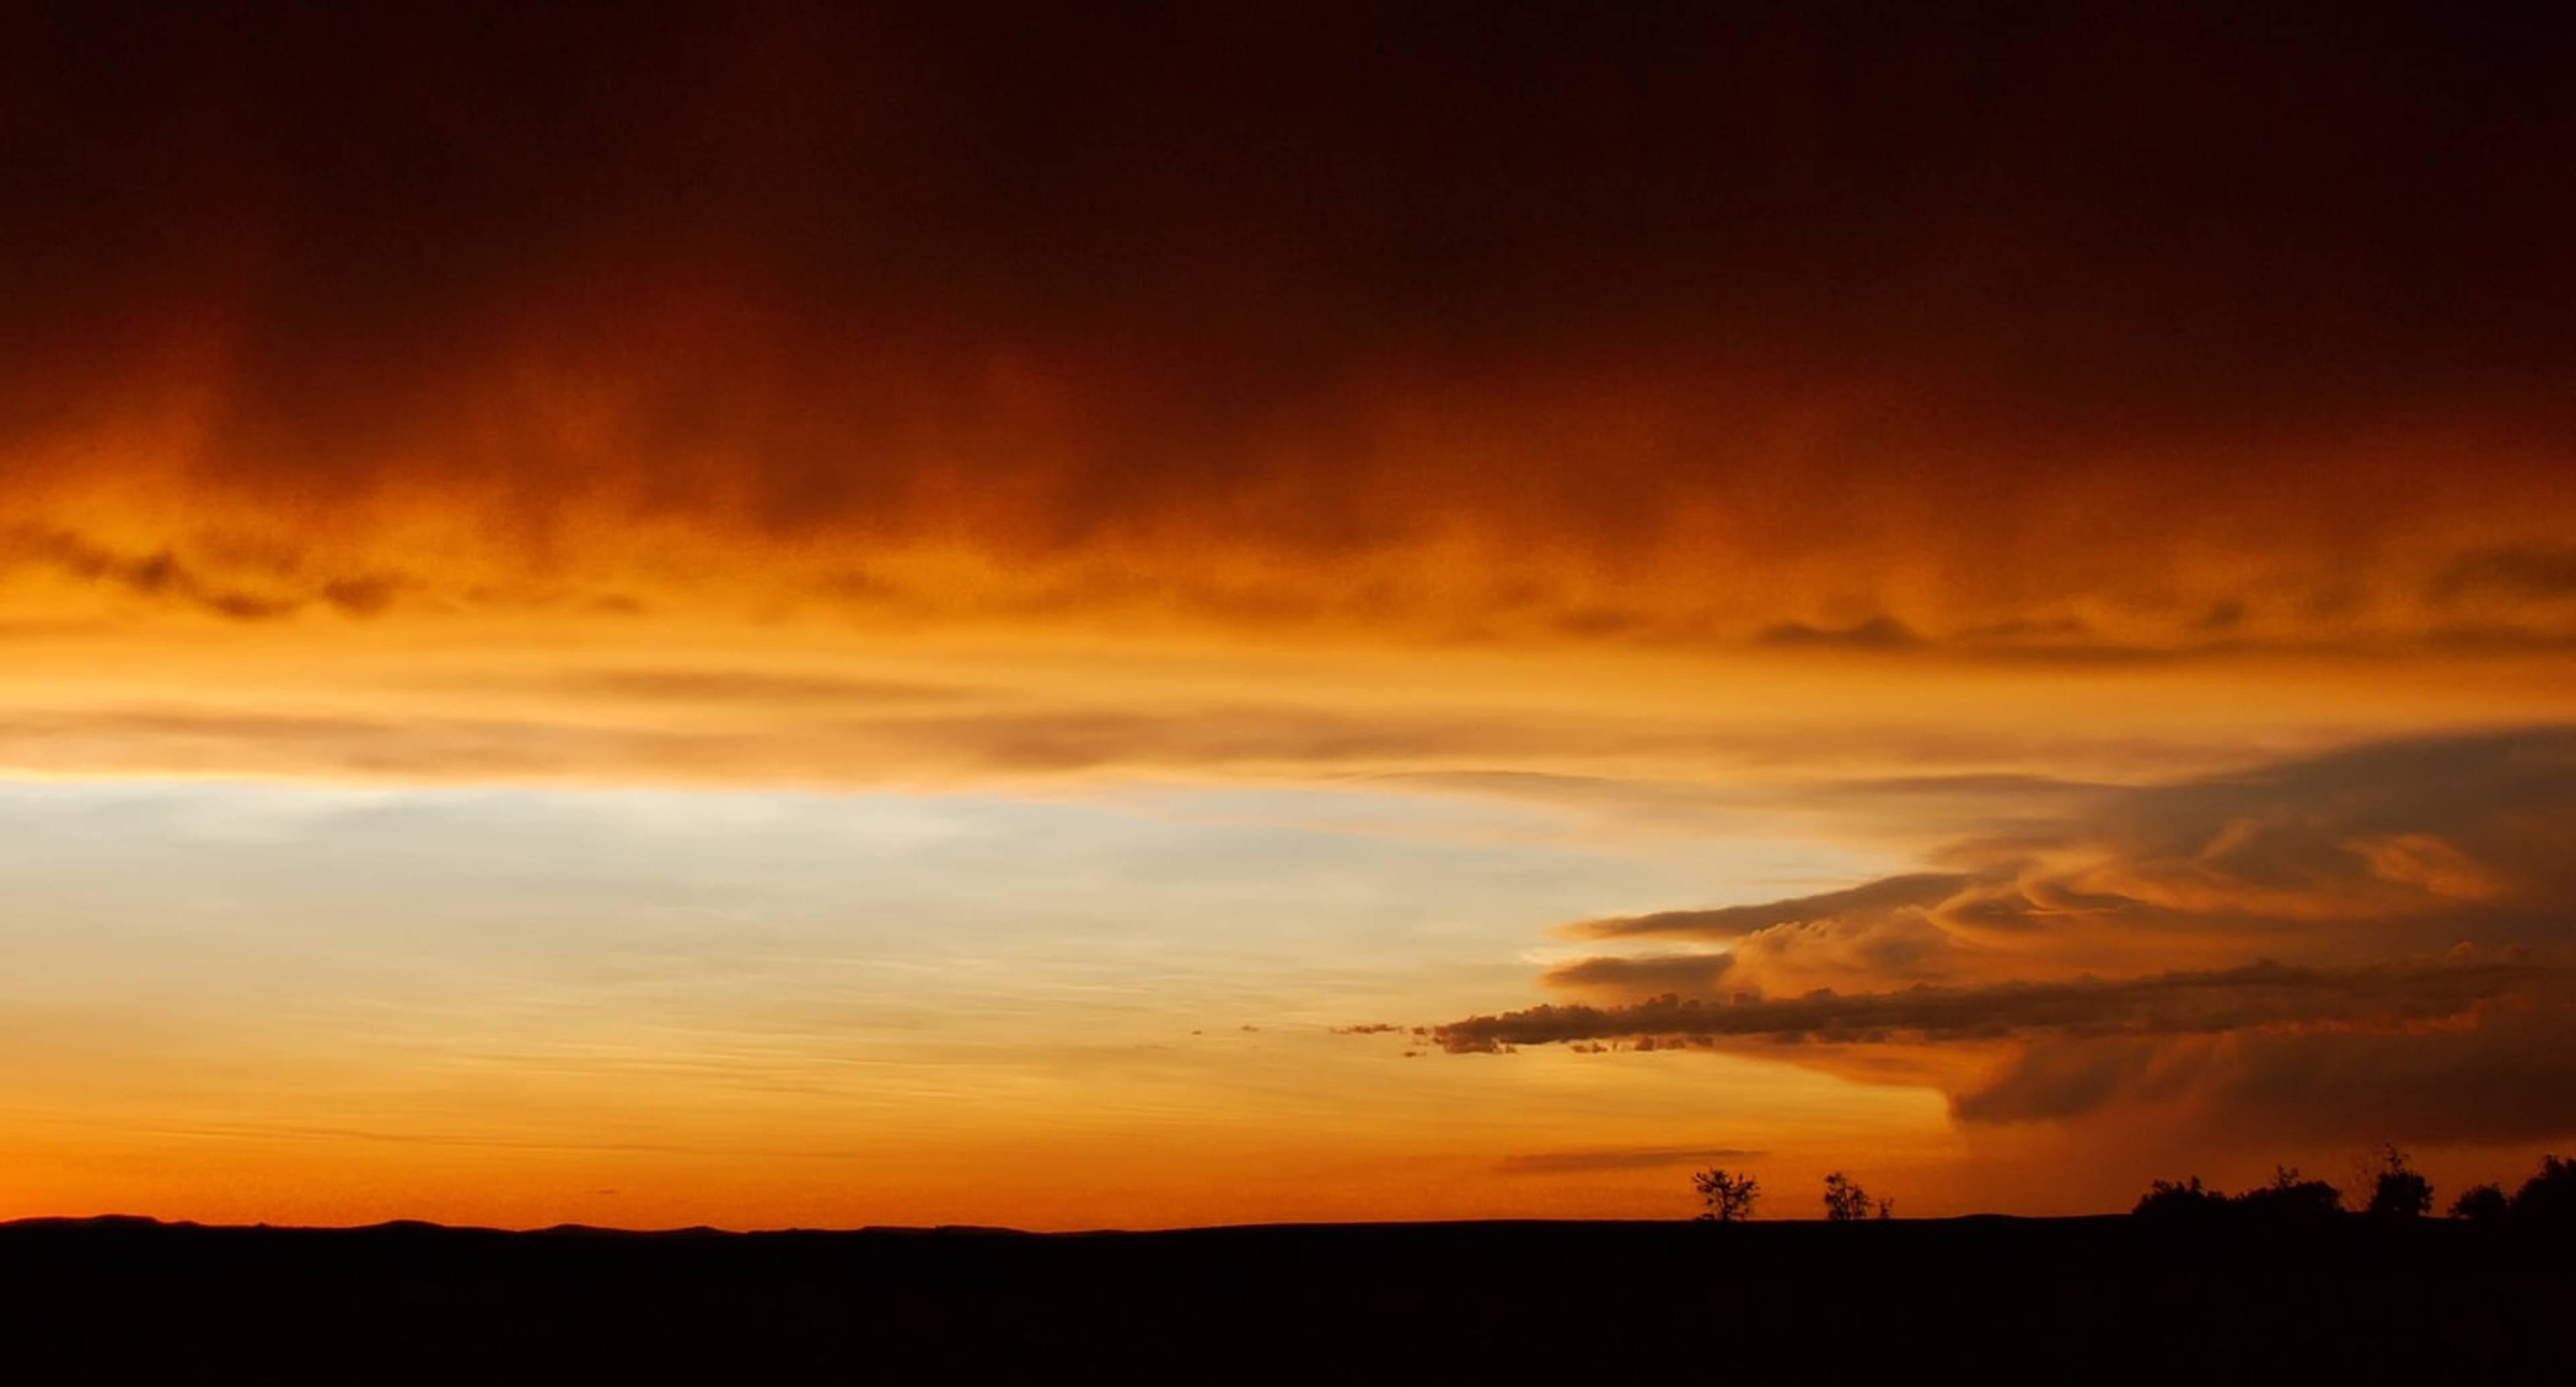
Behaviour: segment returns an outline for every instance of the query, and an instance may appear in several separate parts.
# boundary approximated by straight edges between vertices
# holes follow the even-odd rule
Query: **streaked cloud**
[[[2321,1025],[2392,1030],[2469,1015],[2482,1004],[2568,975],[2565,970],[2526,963],[2470,963],[2326,970],[2259,962],[2227,971],[2166,973],[2142,978],[1996,984],[1972,988],[1919,986],[1901,991],[1712,1003],[1668,996],[1629,1006],[1602,1008],[1557,1004],[1436,1026],[1432,1039],[1451,1053],[1491,1052],[1508,1046],[1616,1038],[1860,1042],[1996,1040],[2035,1032],[2064,1037],[2214,1033],[2265,1027]]]
[[[1644,935],[1727,941],[1784,925],[1811,924],[1902,909],[1927,907],[1952,897],[1969,884],[1969,877],[1951,874],[1919,873],[1893,877],[1843,890],[1756,905],[1697,910],[1682,910],[1584,921],[1566,927],[1565,933],[1576,938],[1599,939]]]

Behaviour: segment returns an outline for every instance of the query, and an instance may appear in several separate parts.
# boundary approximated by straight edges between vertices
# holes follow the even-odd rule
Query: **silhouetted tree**
[[[1710,1168],[1692,1176],[1693,1186],[1706,1206],[1698,1218],[1709,1221],[1730,1222],[1748,1220],[1759,1193],[1758,1182],[1748,1174],[1733,1174],[1721,1168]]]
[[[2193,1175],[2185,1182],[2155,1180],[2133,1209],[2132,1215],[2168,1219],[2214,1217],[2224,1213],[2228,1202],[2226,1196],[2219,1191],[2205,1187],[2200,1177]]]
[[[2517,1219],[2554,1222],[2576,1222],[2576,1161],[2563,1160],[2553,1155],[2544,1155],[2541,1170],[2522,1185],[2512,1198],[2510,1210]]]
[[[1880,1220],[1891,1220],[1893,1204],[1892,1198],[1881,1198],[1876,1201],[1876,1217]]]
[[[2506,1217],[2510,1210],[2510,1201],[2498,1185],[2488,1183],[2474,1186],[2463,1192],[2451,1205],[2448,1212],[2451,1218],[2478,1221],[2490,1221]]]
[[[2365,1211],[2370,1215],[2380,1217],[2418,1217],[2430,1211],[2433,1201],[2433,1190],[2428,1180],[2410,1167],[2407,1156],[2392,1144],[2385,1144],[2376,1149],[2377,1165],[2371,1173],[2372,1191]]]
[[[2236,1195],[2230,1203],[2247,1214],[2268,1220],[2307,1219],[2329,1216],[2341,1212],[2341,1192],[2325,1181],[2303,1179],[2296,1167],[2277,1166],[2272,1184]]]
[[[1859,1221],[1866,1218],[1872,1206],[1870,1198],[1862,1187],[1839,1171],[1826,1175],[1823,1199],[1828,1221],[1837,1222]]]

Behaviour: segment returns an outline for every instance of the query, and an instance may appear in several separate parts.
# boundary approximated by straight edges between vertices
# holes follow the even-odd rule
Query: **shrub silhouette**
[[[1873,1203],[1864,1188],[1838,1170],[1825,1176],[1823,1199],[1827,1220],[1833,1222],[1860,1221],[1868,1216]]]
[[[2134,1215],[2173,1221],[2294,1222],[2341,1213],[2341,1192],[2327,1182],[2303,1179],[2296,1167],[2277,1167],[2272,1183],[2230,1197],[2206,1185],[2195,1175],[2184,1181],[2157,1180],[2131,1211]]]
[[[2204,1185],[2197,1175],[2185,1181],[2155,1180],[2133,1208],[2133,1216],[2173,1220],[2194,1219],[2246,1222],[2304,1222],[2343,1214],[2341,1191],[2324,1181],[2303,1179],[2297,1167],[2277,1166],[2271,1183],[2230,1197]],[[2478,1184],[2463,1191],[2448,1207],[2449,1218],[2473,1221],[2576,1226],[2576,1161],[2545,1154],[2540,1169],[2509,1197],[2496,1183]],[[2433,1186],[2393,1144],[2376,1147],[2377,1163],[2365,1171],[2372,1188],[2364,1213],[2382,1219],[2417,1218],[2433,1208]],[[1833,1215],[1837,1175],[1828,1179],[1829,1217],[1858,1217],[1860,1213]]]
[[[2377,1148],[2378,1166],[2371,1174],[2371,1192],[2365,1212],[2376,1217],[2419,1217],[2432,1209],[2433,1188],[2425,1177],[2411,1168],[2406,1155],[2391,1143]]]
[[[2219,1191],[2205,1187],[2200,1177],[2193,1175],[2186,1182],[2155,1180],[2133,1209],[2134,1216],[2170,1219],[2206,1219],[2224,1215],[2228,1204],[2227,1197]]]
[[[2303,1179],[2296,1167],[2276,1166],[2273,1183],[2236,1195],[2231,1204],[2245,1215],[2269,1221],[2306,1220],[2330,1216],[2341,1212],[2341,1191],[2324,1181]]]
[[[2521,1220],[2561,1223],[2576,1222],[2576,1161],[2563,1160],[2553,1155],[2544,1155],[2541,1170],[2524,1183],[2512,1198],[2510,1209],[2513,1216]]]
[[[2450,1206],[2448,1213],[2450,1218],[2477,1221],[2491,1221],[2504,1218],[2509,1214],[2511,1205],[2503,1190],[2496,1184],[2488,1183],[2474,1186],[2463,1192]]]
[[[1733,1174],[1721,1168],[1710,1168],[1692,1176],[1693,1186],[1706,1206],[1699,1219],[1707,1221],[1730,1222],[1747,1220],[1759,1195],[1758,1182],[1748,1174]]]

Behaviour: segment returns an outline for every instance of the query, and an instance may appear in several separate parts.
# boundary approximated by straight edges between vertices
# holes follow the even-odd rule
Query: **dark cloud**
[[[1500,1173],[1516,1175],[1580,1174],[1603,1171],[1646,1169],[1711,1162],[1741,1161],[1766,1155],[1764,1151],[1729,1148],[1685,1147],[1639,1147],[1523,1154],[1505,1157],[1495,1165]]]
[[[372,617],[387,610],[410,583],[405,579],[379,574],[352,578],[331,579],[323,584],[318,595],[321,601],[344,614],[356,617]]]
[[[0,563],[41,567],[76,580],[109,586],[135,597],[187,607],[238,621],[264,621],[290,615],[307,604],[306,596],[275,596],[216,585],[207,581],[166,548],[138,555],[123,555],[66,531],[22,526],[0,536]]]
[[[1864,1043],[1999,1039],[2033,1031],[2068,1037],[2212,1033],[2259,1027],[2320,1024],[2386,1027],[2450,1018],[2559,972],[2530,963],[2460,963],[2317,970],[2260,962],[2233,969],[2106,980],[2012,983],[1973,988],[1920,986],[1893,992],[1709,1003],[1668,996],[1627,1007],[1545,1006],[1436,1026],[1433,1039],[1451,1053],[1488,1052],[1508,1046],[1623,1037]]]
[[[2070,616],[2033,616],[2013,619],[1966,628],[1954,634],[1963,643],[2036,643],[2045,644],[2078,640],[2091,634],[2093,629],[2089,623]]]
[[[2442,571],[2432,586],[2430,594],[2435,601],[2448,603],[2479,596],[2551,601],[2576,597],[2576,547],[2533,547],[2492,548],[2462,556]]]
[[[1842,794],[1865,799],[1946,799],[1967,797],[2011,802],[2027,806],[2036,801],[2056,808],[2061,801],[2077,798],[2098,798],[2112,786],[2030,774],[1986,773],[1953,775],[1916,775],[1836,782],[1819,788],[1819,792]]]
[[[2424,642],[2429,648],[2448,654],[2472,656],[2497,655],[2561,654],[2576,650],[2576,629],[2488,623],[2450,623],[2433,625],[2425,634]]]
[[[1933,7],[1183,7],[1115,20],[1025,5],[1003,23],[926,6],[658,7],[650,20],[472,4],[239,16],[54,6],[0,53],[1,238],[22,270],[0,279],[0,472],[17,498],[136,467],[174,485],[189,516],[218,507],[324,533],[396,499],[541,567],[632,521],[724,534],[738,559],[943,541],[1044,586],[1056,555],[1240,622],[1311,605],[1393,619],[1422,593],[1333,561],[1468,534],[1506,571],[1456,624],[1598,638],[1894,648],[1950,630],[2075,639],[2143,621],[2177,582],[2163,635],[2230,609],[2261,639],[2265,605],[2140,556],[2243,539],[2313,580],[2503,516],[2506,544],[2547,544],[2569,518],[2568,190],[2528,171],[2566,163],[2565,44],[2539,19],[2246,15],[2240,5],[2115,6],[2009,20]],[[1205,535],[1236,556],[1327,565],[1286,595],[1205,577]],[[2440,437],[2445,486],[2423,485],[2424,451],[2373,442],[2411,429]],[[274,596],[222,588],[207,608],[248,619]],[[345,611],[379,606],[382,589],[345,588]],[[1512,582],[1559,585],[1515,607]]]
[[[236,582],[209,575],[209,565],[183,558],[170,546],[139,553],[123,552],[70,531],[39,526],[20,526],[0,531],[0,575],[13,568],[34,568],[84,583],[96,584],[150,602],[191,609],[238,622],[276,621],[319,606],[357,619],[377,616],[415,583],[398,575],[371,572],[352,576],[317,576],[300,570],[294,560],[271,558],[251,565],[251,582]]]
[[[2222,1144],[2251,1146],[2302,1141],[2352,1144],[2402,1134],[2407,1140],[2434,1143],[2532,1142],[2576,1133],[2576,998],[2560,986],[2522,1004],[2482,1008],[2474,1026],[2417,1027],[2375,1032],[2264,1030],[2180,1039],[2104,1039],[2029,1046],[2014,1053],[2002,1066],[1952,1097],[1952,1111],[1963,1123],[2143,1123]]]
[[[1801,622],[1781,623],[1765,629],[1757,638],[1757,644],[1785,647],[1814,647],[1883,650],[1909,649],[1923,644],[1922,638],[1901,622],[1882,614],[1843,628],[1820,627]]]
[[[970,691],[951,685],[714,670],[668,668],[587,670],[562,675],[551,682],[570,691],[613,699],[708,704],[813,705],[941,702],[963,697]]]
[[[2246,603],[2237,599],[2227,599],[2212,606],[2194,624],[2196,629],[2205,632],[2223,632],[2232,630],[2244,624],[2247,614]]]

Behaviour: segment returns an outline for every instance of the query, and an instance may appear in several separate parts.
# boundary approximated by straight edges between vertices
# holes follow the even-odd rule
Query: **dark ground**
[[[521,1234],[402,1223],[349,1230],[215,1228],[120,1219],[0,1224],[0,1317],[13,1344],[71,1350],[98,1381],[174,1354],[196,1364],[247,1363],[280,1375],[366,1363],[349,1381],[426,1372],[485,1380],[700,1375],[798,1381],[966,1376],[1029,1359],[1115,1371],[1172,1366],[1206,1381],[1335,1370],[1367,1380],[1435,1368],[1664,1377],[1840,1381],[1883,1367],[2102,1377],[2290,1374],[2289,1381],[2431,1375],[2433,1381],[2576,1381],[2576,1238],[2559,1229],[2346,1218],[2284,1228],[2177,1227],[2124,1218],[1813,1223],[1492,1223],[1251,1227],[1131,1234],[1030,1235],[972,1230],[637,1234],[576,1228]]]

